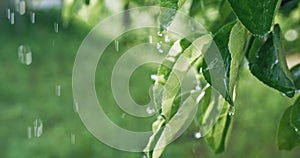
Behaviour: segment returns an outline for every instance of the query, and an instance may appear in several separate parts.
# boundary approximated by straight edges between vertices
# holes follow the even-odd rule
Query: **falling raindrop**
[[[7,18],[10,19],[11,14],[11,10],[9,9],[7,9]]]
[[[71,133],[71,144],[75,144],[76,142],[76,135],[73,133]]]
[[[59,26],[57,22],[55,22],[54,25],[54,29],[55,33],[58,33],[59,31]]]
[[[231,116],[233,116],[235,113],[235,107],[234,106],[230,106],[228,111],[228,115]]]
[[[152,35],[149,35],[148,37],[150,45],[151,44],[153,43],[153,39]]]
[[[61,85],[57,84],[56,87],[56,94],[57,96],[61,96]]]
[[[196,139],[200,139],[202,136],[202,135],[199,131],[195,133],[194,136]]]
[[[164,40],[166,43],[170,42],[169,36],[167,35],[166,34]]]
[[[119,41],[117,40],[114,41],[115,50],[118,52],[119,52]]]
[[[10,21],[13,26],[15,23],[15,14],[12,12],[10,16]]]
[[[41,137],[41,136],[43,132],[43,127],[42,120],[40,119],[36,119],[34,122],[34,136],[37,137]]]
[[[27,128],[27,138],[30,139],[32,138],[32,129],[29,125]]]
[[[163,35],[161,31],[158,31],[157,34],[159,37],[162,37]]]
[[[18,48],[18,56],[19,60],[22,64],[29,65],[32,63],[32,54],[31,50],[29,46],[20,45]]]
[[[26,5],[24,0],[23,0],[19,2],[19,11],[20,15],[24,15],[26,11]]]
[[[156,81],[158,78],[159,77],[155,74],[152,74],[151,77],[152,80]]]
[[[146,111],[148,114],[154,114],[156,111],[154,108],[148,107],[147,106]]]
[[[31,12],[31,17],[30,15],[31,21],[31,23],[35,23],[35,12]]]

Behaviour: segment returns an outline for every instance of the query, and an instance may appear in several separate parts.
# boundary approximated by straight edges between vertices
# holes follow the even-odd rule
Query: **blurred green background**
[[[78,48],[87,34],[92,28],[97,18],[103,18],[122,10],[125,2],[121,1],[99,1],[100,4],[93,8],[89,20],[77,14],[66,14],[61,9],[62,2],[60,1],[53,7],[28,7],[24,16],[17,13],[13,2],[7,0],[0,2],[0,114],[0,158],[48,158],[65,157],[80,158],[84,157],[91,158],[142,158],[144,153],[131,153],[114,149],[105,145],[92,136],[81,121],[78,115],[74,110],[74,102],[72,94],[72,68]],[[237,104],[232,131],[226,151],[222,154],[216,155],[212,152],[202,139],[195,139],[196,126],[192,124],[188,130],[177,140],[168,146],[162,157],[167,158],[180,158],[184,157],[193,158],[236,158],[240,157],[251,158],[271,157],[276,158],[297,158],[300,154],[300,147],[290,151],[279,151],[276,146],[276,131],[278,123],[283,112],[294,100],[283,96],[278,92],[264,85],[252,76],[246,67],[242,69],[237,92]],[[109,92],[111,71],[117,59],[129,48],[149,38],[141,33],[136,36],[129,33],[119,40],[120,46],[120,51],[116,52],[113,43],[108,47],[104,55],[106,60],[99,60],[99,69],[96,73],[96,84],[99,100],[103,101],[104,108],[113,121],[122,126],[139,131],[150,130],[152,121],[156,118],[141,119],[135,123],[136,118],[125,114],[116,104]],[[300,42],[298,35],[300,31],[300,8],[297,0],[296,8],[283,8],[276,20],[282,24],[286,39],[285,43],[290,66],[300,62],[299,54]],[[145,103],[149,100],[148,87],[153,83],[150,78],[151,74],[155,73],[156,69],[150,66],[137,69],[131,79],[131,86],[133,98],[138,102]],[[32,62],[29,66],[22,64],[18,59],[18,49],[19,45],[28,45],[32,52]],[[28,127],[34,128],[35,119],[41,119],[43,124],[43,132],[40,138],[33,137],[28,138]],[[15,21],[12,25],[7,16],[8,8],[15,12]],[[295,32],[291,35],[285,33],[292,29],[297,33],[297,37],[293,40],[289,36],[295,36]],[[61,96],[56,95],[56,85],[61,85]],[[30,20],[32,13],[35,13],[35,24]],[[58,23],[58,33],[54,32],[55,23]],[[140,5],[138,1],[130,6],[132,7]],[[40,4],[43,0],[37,0],[35,4]],[[90,4],[96,2],[91,0]]]

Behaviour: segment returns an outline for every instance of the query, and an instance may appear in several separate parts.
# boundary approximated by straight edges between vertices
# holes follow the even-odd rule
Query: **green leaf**
[[[245,56],[245,50],[247,46],[247,31],[244,27],[240,22],[237,22],[233,27],[231,32],[230,34],[228,48],[229,46],[229,52],[231,53],[232,61],[231,59],[230,78],[230,82],[229,86],[230,90],[230,95],[233,96],[233,92],[236,84],[236,81],[238,77],[239,70]]]
[[[152,157],[155,158],[159,158],[167,145],[179,136],[178,133],[181,133],[183,129],[184,131],[189,125],[189,123],[193,118],[197,110],[197,106],[199,101],[204,96],[205,92],[206,91],[197,92],[199,91],[192,91],[189,96],[183,103],[174,117],[172,117],[165,127],[157,143],[154,148]]]
[[[159,18],[161,31],[166,29],[171,23],[174,18],[177,11],[179,7],[178,4],[178,0],[161,0],[160,5],[161,8],[160,12],[160,16]]]
[[[281,33],[279,25],[275,25],[273,30],[270,34],[266,42],[262,45],[263,41],[258,39],[259,40],[254,40],[252,47],[248,56],[249,64],[250,69],[253,75],[266,84],[284,93],[290,97],[294,96],[295,92],[295,87],[289,70],[287,66],[283,48],[282,44],[282,40]],[[258,47],[261,46],[261,48]]]
[[[215,35],[214,40],[215,43],[217,47],[216,49],[213,44],[204,56],[203,69],[203,74],[206,80],[209,84],[220,92],[220,94],[224,96],[225,100],[229,102],[232,106],[233,105],[233,101],[231,96],[230,95],[230,70],[232,58],[228,47],[230,35],[231,30],[235,24],[236,23],[230,23],[221,28]],[[219,52],[221,55],[221,57],[219,57]]]
[[[277,144],[279,149],[282,150],[290,150],[299,145],[300,145],[300,137],[296,132],[294,128],[294,127],[291,126],[291,121],[290,123],[291,117],[291,115],[293,106],[289,106],[285,111],[282,117],[278,128],[277,137]]]
[[[226,103],[223,107],[221,114],[216,123],[210,131],[205,137],[205,139],[208,144],[215,152],[215,153],[219,153],[223,152],[225,148],[227,143],[228,135],[230,128],[232,118],[228,115],[229,105],[227,104]]]
[[[291,69],[291,71],[292,77],[295,85],[298,91],[299,89],[300,91],[300,64],[299,64],[295,66]]]
[[[203,1],[201,0],[192,0],[192,2],[189,13],[189,16],[194,17],[199,11],[200,13],[203,7]]]
[[[292,125],[294,129],[297,133],[300,139],[300,97],[297,98],[299,99],[297,99],[292,107],[291,118],[291,125]]]
[[[269,31],[272,25],[274,17],[277,12],[279,4],[280,4],[281,0],[232,0],[228,0],[234,12],[238,18],[249,31],[255,35],[262,36],[266,35]]]

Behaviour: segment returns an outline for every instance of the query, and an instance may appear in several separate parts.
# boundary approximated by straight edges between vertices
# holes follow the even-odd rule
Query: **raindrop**
[[[156,49],[160,49],[161,48],[161,44],[159,43],[156,44]]]
[[[170,42],[169,36],[167,35],[165,35],[164,41],[168,43],[169,42]]]
[[[19,60],[22,64],[29,65],[32,63],[32,54],[31,50],[29,46],[20,45],[18,48],[18,56]]]
[[[35,12],[31,12],[30,19],[31,17],[31,23],[35,23]]]
[[[172,56],[170,56],[166,58],[168,61],[175,62],[177,60]]]
[[[158,78],[159,77],[155,74],[152,74],[151,77],[152,80],[156,81]]]
[[[150,45],[151,44],[153,43],[153,39],[152,35],[149,35],[148,37]]]
[[[158,31],[157,34],[159,37],[162,37],[163,35],[161,31]]]
[[[235,113],[235,107],[234,106],[230,106],[228,111],[228,115],[231,116],[233,116]]]
[[[200,85],[197,84],[195,87],[196,92],[197,91],[200,91],[201,89]]]
[[[114,41],[115,50],[118,52],[119,52],[119,41],[117,40]]]
[[[27,128],[27,138],[30,139],[32,138],[32,129],[29,125]]]
[[[162,53],[165,52],[161,49],[157,50],[160,52],[158,53]]]
[[[71,133],[71,144],[75,144],[76,142],[76,135],[73,133]]]
[[[146,110],[148,114],[154,114],[156,111],[154,108],[148,107],[147,106]]]
[[[196,139],[200,139],[202,136],[203,135],[199,132],[196,132],[194,135],[194,136]]]
[[[56,87],[56,94],[57,96],[61,96],[61,85],[57,84]]]
[[[23,0],[19,2],[19,11],[20,15],[24,15],[26,11],[26,5],[24,0]]]
[[[15,14],[12,12],[10,16],[10,21],[13,26],[15,23]]]
[[[42,135],[43,131],[43,127],[42,120],[40,119],[36,119],[34,122],[34,136],[36,137],[40,137]]]
[[[277,58],[274,62],[273,64],[272,62],[271,69],[273,69],[279,62],[279,60]]]
[[[9,9],[7,9],[7,18],[10,19],[11,14],[11,10]]]
[[[57,22],[55,22],[54,25],[54,29],[55,33],[58,33],[59,31],[59,26]]]

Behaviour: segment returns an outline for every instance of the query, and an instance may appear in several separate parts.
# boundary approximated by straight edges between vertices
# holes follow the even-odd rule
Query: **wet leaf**
[[[204,56],[203,69],[203,74],[207,82],[213,87],[219,91],[221,95],[223,95],[226,100],[227,101],[232,105],[233,105],[233,101],[231,96],[230,95],[230,67],[232,59],[229,50],[228,45],[229,43],[230,33],[235,23],[230,23],[221,28],[215,35],[214,37],[214,41],[217,48],[215,48],[213,44]],[[219,56],[219,52],[220,54],[222,56]]]
[[[300,64],[299,64],[295,66],[291,69],[291,71],[292,77],[295,85],[298,91],[299,89],[300,91]]]
[[[273,31],[269,35],[267,41],[263,44],[263,40],[259,39],[255,40],[253,45],[248,56],[249,64],[250,69],[253,75],[266,84],[284,93],[290,97],[294,96],[295,92],[295,87],[289,70],[287,66],[283,48],[282,44],[281,33],[279,25],[275,25]]]
[[[159,158],[161,155],[165,147],[171,142],[179,136],[178,134],[179,134],[189,126],[189,122],[192,121],[197,110],[198,101],[204,96],[205,92],[203,91],[200,92],[196,91],[192,91],[188,98],[185,100],[174,117],[172,117],[165,127],[160,137],[155,146],[152,157],[155,158]]]
[[[274,17],[277,12],[278,7],[281,1],[279,0],[251,0],[253,1],[245,0],[228,0],[233,10],[238,18],[249,31],[255,35],[259,36],[263,36],[267,34],[269,31],[272,25]]]
[[[299,145],[300,145],[300,137],[295,131],[294,127],[291,126],[291,124],[290,119],[291,121],[292,105],[285,110],[285,111],[282,117],[281,118],[278,129],[277,136],[277,144],[279,149],[282,150],[290,150]]]
[[[291,118],[291,124],[293,127],[296,133],[297,133],[300,139],[300,97],[297,98],[299,99],[297,99],[292,107]]]
[[[231,120],[232,119],[228,114],[229,105],[227,104],[226,103],[223,107],[221,114],[216,123],[210,131],[205,137],[205,139],[208,144],[215,152],[215,153],[219,153],[223,152],[226,146],[227,142],[228,134],[230,130]]]
[[[175,16],[178,8],[179,8],[178,4],[178,0],[161,0],[160,5],[161,8],[160,12],[160,16],[159,18],[161,31],[166,29],[171,23]]]
[[[230,78],[230,82],[229,86],[230,90],[230,95],[233,96],[233,92],[235,87],[237,78],[238,78],[239,70],[245,56],[245,50],[247,46],[247,40],[248,34],[247,36],[247,31],[244,27],[240,22],[237,22],[233,27],[231,32],[230,35],[228,47],[229,47],[229,52],[231,53],[232,61],[231,59]]]

